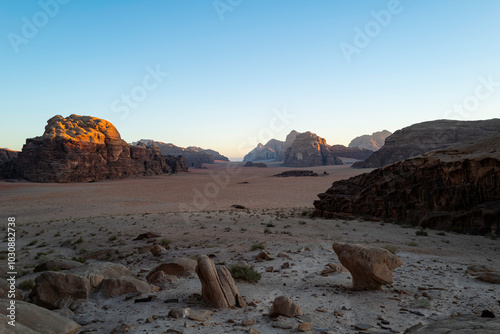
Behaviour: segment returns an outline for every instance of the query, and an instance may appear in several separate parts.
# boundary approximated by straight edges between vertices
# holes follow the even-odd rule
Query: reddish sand
[[[191,169],[190,172],[171,176],[156,176],[90,183],[48,184],[18,182],[14,183],[0,182],[0,206],[6,215],[23,217],[24,221],[36,221],[49,219],[76,218],[92,216],[189,211],[214,210],[230,209],[232,204],[240,204],[251,209],[260,208],[292,208],[303,207],[310,208],[318,193],[325,192],[334,181],[348,178],[369,171],[350,168],[350,165],[301,168],[317,172],[321,176],[315,177],[273,177],[273,175],[294,168],[275,167],[271,168],[241,167],[242,163],[218,164],[208,165],[209,169]],[[322,175],[325,170],[330,175]]]

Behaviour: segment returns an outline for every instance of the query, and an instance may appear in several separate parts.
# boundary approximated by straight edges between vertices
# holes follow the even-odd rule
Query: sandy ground
[[[252,327],[263,333],[294,333],[300,321],[311,321],[317,333],[402,333],[411,326],[461,314],[479,314],[486,308],[500,315],[498,285],[478,281],[466,272],[466,267],[474,263],[500,268],[500,241],[482,237],[430,231],[428,236],[416,236],[417,229],[381,222],[330,220],[308,217],[317,194],[326,190],[332,181],[361,173],[344,166],[309,168],[320,172],[327,171],[329,176],[297,178],[277,178],[270,176],[287,169],[280,168],[232,170],[227,186],[221,186],[217,196],[200,196],[207,200],[202,208],[193,203],[193,192],[197,189],[203,193],[204,187],[212,181],[211,173],[224,176],[226,166],[215,165],[207,170],[194,170],[189,174],[84,184],[52,184],[0,183],[0,205],[3,216],[15,215],[18,223],[18,266],[24,269],[17,283],[37,277],[32,271],[33,266],[48,259],[62,257],[70,258],[103,249],[116,249],[121,256],[115,262],[126,265],[142,279],[156,265],[171,258],[212,254],[214,262],[229,265],[244,260],[263,275],[257,284],[236,281],[241,294],[256,305],[240,309],[216,311],[199,299],[201,285],[195,274],[158,293],[152,293],[159,298],[148,303],[135,303],[122,297],[105,299],[97,293],[93,295],[76,314],[67,316],[83,325],[81,333],[108,333],[121,324],[129,325],[129,333],[166,333],[170,330],[186,333],[245,333]],[[394,271],[394,283],[381,291],[350,291],[351,280],[348,272],[320,276],[327,263],[340,263],[330,245],[336,241],[394,248],[404,264]],[[273,320],[266,315],[273,299],[280,295],[290,296],[301,307],[305,315],[299,319]],[[187,319],[173,320],[166,316],[173,307],[189,307],[193,313],[213,312],[204,323]],[[162,257],[154,257],[147,249],[164,238],[172,239],[171,248]],[[258,263],[254,258],[260,250],[250,251],[253,243],[261,243],[276,259]],[[156,241],[132,241],[137,235],[149,231],[162,235]],[[239,325],[244,317],[254,318],[256,324],[249,327]],[[232,204],[246,205],[250,210],[230,210]],[[182,204],[192,206],[190,214],[179,212]],[[80,243],[62,247],[65,241],[78,239]],[[373,326],[363,332],[352,326],[363,325]],[[163,301],[173,298],[179,302],[167,303]],[[280,269],[285,262],[290,264],[290,268]],[[293,329],[276,328],[289,324]],[[0,270],[4,270],[4,260],[0,260]],[[6,249],[5,241],[0,243],[0,249]],[[273,273],[265,271],[270,266],[274,267]],[[290,257],[276,257],[279,252]],[[388,322],[382,329],[382,319]]]
[[[175,175],[155,176],[90,183],[48,184],[21,182],[9,183],[0,181],[0,207],[3,213],[16,217],[26,222],[74,217],[75,218],[113,214],[130,214],[231,209],[232,204],[239,204],[251,209],[256,208],[287,208],[304,207],[311,208],[317,194],[325,191],[335,181],[370,171],[353,169],[349,165],[300,168],[296,169],[313,170],[322,176],[316,177],[295,177],[281,178],[272,176],[292,168],[277,167],[270,168],[242,167],[241,163],[219,163],[208,165],[209,169],[192,169],[188,172]],[[325,170],[330,175],[322,175]]]

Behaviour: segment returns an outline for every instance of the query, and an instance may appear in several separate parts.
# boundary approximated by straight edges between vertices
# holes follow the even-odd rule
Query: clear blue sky
[[[422,121],[446,118],[455,119],[483,119],[500,117],[500,84],[485,87],[484,81],[500,82],[500,0],[464,1],[401,0],[397,6],[388,1],[211,0],[171,1],[166,0],[72,1],[54,6],[55,0],[29,1],[4,0],[0,2],[0,29],[1,107],[0,146],[20,150],[26,138],[41,135],[47,120],[54,115],[82,114],[103,118],[112,122],[127,142],[148,138],[184,146],[196,145],[217,150],[230,157],[241,157],[262,139],[267,139],[269,133],[282,140],[291,129],[315,132],[330,144],[348,144],[355,136],[385,129],[392,131]],[[285,124],[272,121],[276,110],[286,110],[295,117]],[[157,67],[168,74],[159,84],[146,75]],[[135,93],[134,109],[122,102],[123,94]],[[468,103],[468,110],[460,113],[449,112],[453,105]],[[347,44],[358,49],[347,59],[343,49]],[[376,22],[373,12],[390,14],[390,21],[380,13],[383,24]],[[359,37],[359,31],[370,34],[368,42]],[[36,35],[29,27],[38,29]]]

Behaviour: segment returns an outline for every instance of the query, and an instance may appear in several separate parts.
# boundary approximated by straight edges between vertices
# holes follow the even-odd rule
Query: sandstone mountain
[[[459,144],[398,162],[349,179],[336,182],[324,193],[317,195],[321,199],[314,201],[315,214],[325,217],[349,217],[360,216],[370,219],[384,219],[398,221],[420,226],[424,228],[443,229],[475,234],[499,233],[498,227],[500,223],[500,132],[486,138],[468,144]]]
[[[108,121],[94,117],[74,115],[64,118],[59,115],[50,118],[42,136],[28,139],[22,150],[14,161],[17,176],[36,182],[85,182],[101,180],[123,178],[140,175],[156,175],[164,173],[173,173],[187,170],[182,158],[177,158],[172,156],[164,157],[157,148],[134,147],[129,145],[123,140],[115,127]]]
[[[285,155],[284,165],[290,167],[305,167],[329,165],[339,165],[343,164],[342,160],[340,159],[334,154],[332,152],[324,139],[311,132],[306,132],[297,135],[291,147],[287,148]]]
[[[500,119],[490,119],[492,120],[473,121],[437,120],[415,124],[397,131],[385,139],[385,145],[366,160],[362,162],[357,162],[352,166],[355,168],[376,168],[380,167],[434,150],[452,146],[458,143],[465,143],[484,138],[500,131]]]
[[[158,141],[147,139],[142,139],[137,142],[131,143],[136,146],[140,143],[144,144],[148,147],[156,147],[160,149],[162,155],[183,156],[185,162],[187,166],[192,167],[199,168],[204,163],[214,163],[215,159],[216,160],[230,161],[228,158],[213,150],[207,149],[203,149],[199,147],[191,147],[185,148],[177,146],[171,143],[166,143]]]
[[[364,149],[370,150],[375,152],[381,148],[384,144],[386,138],[392,134],[392,133],[386,130],[382,130],[384,131],[375,132],[370,135],[363,135],[355,138],[349,143],[348,147],[358,147]]]
[[[272,139],[268,141],[264,146],[260,142],[256,148],[251,151],[244,157],[243,162],[251,161],[270,160],[283,161],[284,159],[286,149],[291,146],[299,132],[292,130],[287,136],[284,142],[276,139]]]

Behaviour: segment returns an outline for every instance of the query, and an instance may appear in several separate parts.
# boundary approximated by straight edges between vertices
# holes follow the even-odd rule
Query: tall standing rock
[[[375,152],[376,151],[383,147],[385,143],[385,139],[393,133],[386,130],[382,130],[384,131],[375,132],[370,135],[363,135],[355,138],[349,143],[348,147],[358,147],[364,149],[370,150]]]
[[[94,117],[73,115],[65,118],[58,115],[49,119],[43,135],[39,137],[28,139],[19,154],[16,163],[17,172],[19,176],[31,181],[40,182],[86,182],[110,179],[116,179],[142,175],[156,175],[187,170],[182,161],[174,158],[163,157],[158,148],[135,147],[129,145],[123,140],[115,127],[108,121]]]
[[[214,262],[205,255],[201,255],[197,260],[198,264],[196,268],[196,272],[200,280],[202,287],[202,295],[204,300],[216,308],[222,309],[236,306],[241,307],[245,307],[245,302],[241,297],[233,279],[228,269],[223,266],[215,266]]]
[[[354,290],[380,290],[384,284],[389,284],[393,282],[393,276],[392,271],[401,265],[402,261],[396,256],[387,250],[380,248],[368,247],[361,245],[338,243],[334,243],[333,248],[343,266],[349,270],[352,276]]]

